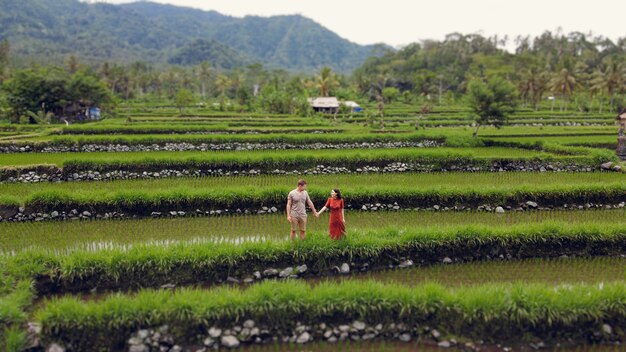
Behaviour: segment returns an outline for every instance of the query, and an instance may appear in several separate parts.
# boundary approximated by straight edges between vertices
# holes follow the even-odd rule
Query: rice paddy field
[[[502,128],[485,127],[472,139],[472,121],[464,107],[436,107],[432,113],[420,116],[420,107],[402,104],[389,107],[385,131],[373,126],[365,114],[307,117],[190,110],[181,118],[173,107],[135,102],[123,108],[124,117],[77,125],[33,126],[0,125],[0,228],[0,351],[23,351],[60,345],[68,351],[126,351],[234,349],[244,351],[534,351],[622,351],[626,342],[626,181],[623,163],[613,154],[617,136],[613,114],[521,110]],[[309,212],[306,239],[291,239],[285,212],[287,194],[300,178],[306,178],[311,199],[319,210],[335,187],[345,196],[346,235],[339,241],[330,239],[328,213],[317,218]],[[91,173],[133,175],[123,179],[66,180],[67,175]],[[13,179],[27,174],[54,173],[58,178]],[[393,172],[384,168],[395,163],[418,166]],[[163,179],[152,174],[172,169],[179,173]],[[167,145],[183,145],[182,151],[162,149]],[[204,145],[202,151],[187,147]]]

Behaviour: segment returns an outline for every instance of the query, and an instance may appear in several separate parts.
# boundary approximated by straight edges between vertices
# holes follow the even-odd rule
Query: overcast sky
[[[626,1],[622,0],[433,0],[426,1],[414,0],[258,0],[155,0],[159,2],[216,11],[233,16],[257,15],[268,16],[280,14],[300,14],[311,18],[347,39],[362,44],[382,42],[395,46],[405,45],[423,39],[442,39],[446,34],[454,32],[469,33],[478,33],[488,36],[496,34],[513,38],[519,34],[536,36],[547,30],[555,30],[560,27],[566,32],[574,31],[591,32],[614,39],[626,36]],[[112,3],[131,2],[128,0],[103,0]]]

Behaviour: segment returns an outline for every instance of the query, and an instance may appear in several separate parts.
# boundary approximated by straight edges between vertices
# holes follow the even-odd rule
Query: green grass
[[[240,128],[231,127],[225,124],[217,125],[160,125],[156,124],[134,125],[110,125],[89,124],[85,125],[74,125],[51,130],[52,134],[81,134],[90,135],[113,134],[166,134],[205,133],[273,133],[304,133],[318,131],[324,131],[333,133],[342,131],[342,128],[332,127],[308,127],[304,126],[296,128],[276,126],[278,127]]]
[[[339,276],[321,279],[321,282],[333,282],[373,280],[391,284],[400,284],[410,286],[433,282],[449,287],[470,286],[487,284],[526,283],[541,283],[558,286],[567,284],[623,282],[626,278],[626,258],[606,257],[598,258],[550,259],[534,259],[515,261],[480,262],[447,265],[441,264],[428,267],[417,267],[399,270],[390,270],[374,272],[356,273],[349,276]]]
[[[80,250],[97,250],[141,243],[164,243],[180,241],[186,242],[201,241],[221,243],[232,242],[248,242],[262,240],[285,240],[288,236],[289,227],[282,210],[280,214],[261,216],[234,216],[167,219],[139,219],[96,221],[64,222],[0,223],[0,253],[12,253],[34,248],[63,251]],[[435,228],[443,229],[457,226],[482,225],[494,228],[504,228],[515,225],[526,224],[540,224],[553,222],[597,226],[615,224],[626,225],[626,211],[622,210],[577,212],[565,211],[535,212],[512,212],[503,214],[463,212],[346,212],[348,235],[376,229],[391,227],[400,229]],[[328,229],[328,216],[317,219],[311,216],[307,227],[310,236],[326,236]]]
[[[428,191],[443,193],[450,191],[484,193],[491,190],[500,191],[526,190],[537,191],[547,187],[561,188],[580,187],[624,186],[624,175],[617,173],[596,172],[582,173],[548,173],[526,172],[494,173],[471,173],[456,172],[452,173],[434,173],[368,174],[309,175],[305,176],[309,185],[308,189],[310,194],[319,201],[325,200],[331,188],[341,188],[349,204],[355,194],[370,192],[375,194],[379,191],[411,192]],[[113,194],[117,192],[132,192],[155,193],[160,192],[223,193],[227,196],[228,192],[247,193],[254,195],[260,195],[269,192],[283,192],[285,200],[287,192],[294,188],[300,176],[286,176],[264,175],[258,176],[183,178],[148,180],[126,180],[98,182],[41,183],[35,184],[0,184],[0,194],[24,199],[32,194],[48,191],[58,191],[70,195],[84,196]]]
[[[577,285],[562,287],[534,284],[502,285],[485,285],[453,290],[438,285],[430,284],[411,287],[371,282],[345,282],[341,284],[324,284],[313,287],[296,282],[262,284],[243,291],[235,289],[221,289],[209,291],[185,289],[174,292],[144,291],[132,296],[115,295],[98,302],[84,302],[76,298],[66,298],[49,302],[36,314],[43,327],[44,340],[71,342],[80,350],[87,348],[113,348],[124,341],[136,328],[177,322],[176,337],[186,341],[193,341],[196,334],[205,331],[213,324],[228,325],[250,318],[262,326],[271,326],[279,329],[291,327],[297,321],[312,325],[322,322],[337,324],[351,322],[356,319],[373,324],[381,322],[385,324],[401,321],[410,326],[429,326],[448,334],[469,338],[482,338],[488,341],[515,341],[567,339],[583,342],[605,322],[613,326],[620,326],[626,313],[626,286],[622,283],[605,284],[601,289],[596,285]],[[616,334],[625,334],[621,329]]]
[[[320,203],[327,199],[331,188],[341,188],[346,198],[346,204],[358,209],[365,203],[399,204],[403,208],[464,205],[475,206],[484,204],[517,206],[529,200],[534,200],[543,206],[587,203],[616,204],[624,201],[626,190],[622,175],[615,173],[554,173],[550,174],[532,173],[434,173],[430,174],[407,174],[329,175],[308,177],[310,195],[315,202]],[[95,212],[116,211],[128,214],[148,215],[153,211],[188,210],[258,209],[263,206],[283,208],[286,201],[286,194],[293,189],[298,176],[262,176],[257,177],[218,177],[112,181],[108,182],[78,182],[26,184],[0,184],[0,191],[9,205],[22,204],[32,211],[39,212],[77,209]]]
[[[28,317],[26,310],[32,306],[35,294],[32,289],[30,280],[25,280],[17,282],[11,276],[7,274],[5,267],[0,266],[0,273],[2,276],[0,279],[0,350],[10,352],[17,352],[22,351],[25,346],[26,338],[26,333],[23,329]]]
[[[21,280],[37,280],[37,292],[42,295],[52,293],[88,291],[95,287],[102,289],[123,289],[160,286],[167,283],[182,284],[213,283],[225,280],[230,275],[241,276],[270,267],[282,268],[306,263],[312,271],[325,271],[344,262],[360,264],[368,263],[371,269],[384,268],[391,264],[398,264],[402,258],[410,258],[425,265],[440,263],[444,257],[460,258],[465,261],[483,260],[501,255],[516,259],[555,257],[563,254],[588,257],[624,255],[626,237],[623,224],[570,224],[562,222],[511,225],[507,227],[495,227],[475,225],[402,229],[392,228],[352,232],[343,241],[334,241],[324,234],[313,234],[304,241],[245,241],[240,243],[203,241],[136,244],[124,246],[106,246],[100,250],[84,249],[65,250],[31,249],[0,257],[0,263],[6,266],[8,275]]]
[[[117,135],[73,135],[65,136],[47,135],[25,139],[27,141],[62,141],[66,143],[96,143],[103,143],[121,141],[133,143],[148,143],[159,140],[176,141],[209,141],[213,142],[228,141],[251,141],[256,142],[279,141],[298,143],[325,142],[338,142],[378,140],[397,140],[423,138],[447,138],[449,142],[457,142],[461,140],[467,145],[473,143],[472,136],[473,128],[466,126],[459,127],[427,128],[416,131],[412,124],[402,124],[398,129],[404,133],[397,134],[385,133],[351,123],[343,123],[336,127],[342,129],[343,133],[318,135],[306,134],[293,134],[289,135],[279,130],[272,134],[248,135],[218,135],[191,135],[179,134],[175,135],[161,134],[177,128],[186,128],[186,126],[168,126],[162,124],[142,123],[138,126],[126,126],[130,128],[137,128],[157,126],[160,133],[140,135],[134,134],[121,134],[123,126],[117,122],[110,124],[103,121],[100,129],[111,129]],[[610,126],[554,126],[532,127],[520,126],[516,127],[508,126],[501,129],[490,127],[480,128],[479,137],[494,137],[513,136],[517,137],[530,136],[565,136],[616,135],[616,126]],[[97,128],[98,124],[90,124],[85,127],[79,126],[75,128]],[[310,121],[318,121],[316,118]],[[270,127],[267,131],[272,132]]]
[[[284,161],[295,164],[300,160],[320,160],[320,163],[338,161],[348,161],[356,159],[377,161],[378,160],[413,160],[442,158],[442,159],[455,157],[473,159],[526,159],[555,157],[550,153],[513,148],[484,147],[482,148],[419,148],[385,149],[322,150],[312,151],[285,150],[275,151],[251,151],[239,152],[235,151],[201,152],[194,151],[182,152],[132,152],[114,153],[104,152],[82,153],[22,153],[0,154],[0,166],[14,166],[44,164],[51,164],[63,167],[68,161],[77,162],[111,162],[128,163],[150,161],[175,161],[196,160],[209,163],[224,162],[231,162],[239,164],[249,164],[262,162],[266,160]]]
[[[506,137],[492,138],[495,140],[512,143],[532,143],[537,142],[557,144],[568,146],[608,147],[612,149],[615,149],[617,145],[617,134],[613,135],[583,136],[560,136],[554,137],[550,136],[530,137]]]

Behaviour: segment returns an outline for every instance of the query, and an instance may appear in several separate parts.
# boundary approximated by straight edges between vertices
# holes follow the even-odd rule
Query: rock
[[[59,216],[59,212],[57,211],[52,211],[50,214],[51,217],[54,218],[58,217]]]
[[[240,346],[240,341],[234,336],[229,336],[222,336],[220,340],[221,345],[227,348],[236,348]]]
[[[397,266],[400,268],[405,268],[410,267],[414,265],[413,261],[409,259],[402,262]]]
[[[505,211],[503,207],[499,206],[498,206],[495,211],[496,213],[501,214],[505,213]]]
[[[209,337],[206,337],[203,342],[204,346],[208,347],[212,347],[215,343],[215,340],[213,338]]]
[[[249,319],[245,321],[244,320],[243,326],[244,328],[251,329],[255,327],[255,322],[253,320]]]
[[[606,170],[611,170],[612,166],[613,166],[613,162],[608,162],[601,164],[601,169]]]
[[[536,209],[538,206],[539,205],[535,202],[531,201],[527,201],[526,204],[529,208],[531,208]]]
[[[138,337],[143,340],[144,339],[146,339],[149,335],[150,337],[150,331],[149,331],[146,329],[142,329],[137,332],[137,337]]]
[[[438,330],[434,329],[431,332],[431,336],[435,339],[439,339],[441,337],[441,333]]]
[[[442,341],[437,344],[439,346],[437,347],[445,348],[449,348],[451,347],[451,343],[452,342],[446,340]]]
[[[308,269],[307,265],[305,264],[298,266],[296,268],[297,273],[301,274],[306,272]]]
[[[89,211],[85,211],[81,214],[85,217],[91,217],[92,215]]]
[[[65,352],[65,348],[55,343],[49,345],[47,349],[46,348],[46,352]]]
[[[358,321],[354,321],[352,325],[353,328],[360,331],[364,330],[366,328],[366,324],[364,322]]]
[[[138,345],[130,345],[128,351],[129,352],[150,352],[150,348],[144,344],[140,344]]]
[[[453,260],[451,258],[447,257],[445,257],[442,262],[445,264],[452,264],[453,262]]]
[[[613,331],[612,332],[612,328],[608,323],[607,325],[606,323],[602,325],[602,330],[604,334],[611,335]]]
[[[145,339],[145,337],[133,336],[135,337],[131,337],[127,342],[128,345],[139,345],[143,344],[143,339]]]
[[[222,333],[222,330],[218,328],[214,327],[211,327],[208,331],[208,333],[210,337],[215,339],[220,337]]]
[[[282,278],[286,278],[290,276],[293,272],[293,268],[291,267],[287,267],[279,273],[279,277]]]
[[[350,272],[350,267],[347,263],[343,263],[340,268],[340,273],[343,274],[349,274]]]
[[[612,170],[618,172],[619,172],[623,169],[622,168],[620,165],[617,165],[613,166]]]
[[[278,270],[270,268],[263,271],[263,276],[268,277],[273,277],[278,275],[279,274]]]
[[[228,278],[227,276],[226,282],[230,284],[238,284],[240,281],[237,279],[229,276]]]
[[[541,342],[537,342],[539,343],[530,343],[529,345],[532,349],[536,350],[540,350],[544,348],[545,348],[545,343]]]
[[[302,344],[306,343],[310,341],[311,337],[309,333],[305,331],[300,335],[298,337],[296,341],[298,344]]]
[[[160,286],[161,289],[173,289],[177,286],[174,284],[165,284]]]
[[[399,336],[399,340],[403,342],[410,342],[412,338],[412,336],[408,333],[404,333]]]

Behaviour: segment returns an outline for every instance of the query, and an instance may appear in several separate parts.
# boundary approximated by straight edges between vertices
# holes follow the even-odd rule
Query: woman
[[[328,209],[330,209],[330,215],[329,230],[331,239],[340,240],[344,236],[345,232],[344,202],[344,200],[339,189],[333,189],[331,192],[331,198],[328,199],[324,207],[319,211],[317,216],[321,215],[324,212]]]

